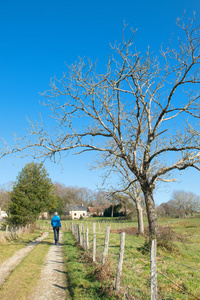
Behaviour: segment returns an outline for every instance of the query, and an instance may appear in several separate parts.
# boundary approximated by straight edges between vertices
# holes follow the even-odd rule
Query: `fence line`
[[[11,240],[21,236],[23,233],[31,231],[30,230],[31,225],[30,224],[25,226],[6,225],[5,229],[5,233],[1,234],[0,237],[0,238],[2,241]]]
[[[29,232],[30,230],[30,226],[32,225],[28,224],[30,225],[22,226],[10,226],[10,233],[11,237],[13,237],[13,238],[19,235],[20,235],[24,232]],[[9,227],[7,224],[6,227],[6,232],[5,237],[7,238],[9,234]]]
[[[118,263],[116,279],[115,284],[115,290],[119,292],[122,272],[123,260],[125,244],[125,231],[121,233],[120,245],[120,249]],[[106,261],[108,254],[109,244],[110,224],[105,228],[105,232],[104,245],[102,259],[102,265],[104,265]],[[83,240],[85,235],[85,248],[84,246],[84,242],[82,246],[85,250],[87,253],[89,250],[89,230],[87,227],[85,234],[84,233],[84,228],[82,225],[83,236]],[[76,233],[80,231],[76,229],[79,228],[79,225],[73,224],[71,221],[70,227],[71,231],[75,237],[78,243],[80,244],[80,235]],[[93,261],[96,261],[96,225],[97,224],[93,223]]]
[[[169,278],[157,270],[156,261],[156,241],[152,242],[151,250],[147,247],[141,244],[136,242],[133,239],[133,243],[138,245],[142,248],[148,251],[151,255],[149,263],[145,263],[143,260],[138,257],[136,258],[140,261],[146,266],[150,267],[149,266],[151,262],[151,269],[150,273],[149,280],[151,287],[151,300],[156,300],[160,298],[159,294],[157,291],[157,274],[161,275],[167,280],[173,284],[177,288],[170,287],[179,293],[183,293],[191,296],[196,299],[200,299],[196,296],[186,290],[170,280]],[[100,240],[96,235],[96,224],[93,222],[93,238],[92,235],[92,229],[90,236],[90,241],[93,245],[93,250],[90,251],[94,261],[98,261],[99,263],[99,258],[98,253],[102,247],[103,238],[102,240],[102,234],[100,234]],[[102,260],[102,264],[106,263],[106,259],[108,254],[109,241],[110,223],[109,226],[105,226],[105,236],[104,243],[103,254],[101,258]],[[120,281],[121,275],[119,274],[116,280],[115,285],[115,291],[119,291],[121,285],[117,285],[117,281],[121,282]],[[85,234],[86,238],[89,244],[89,230],[87,227],[88,234]],[[180,264],[191,269],[199,272],[200,271],[186,265]],[[97,223],[100,232],[103,232],[99,222]],[[104,222],[104,225],[108,225],[108,222]],[[89,251],[89,247],[86,247],[86,251]],[[130,254],[132,254],[130,250],[126,249]],[[172,261],[174,260],[167,257],[166,258]],[[84,228],[83,230],[83,238],[84,236]],[[178,264],[180,263],[173,261]],[[136,293],[140,292],[138,290]],[[116,255],[115,253],[114,251],[114,255]],[[101,241],[101,243],[98,242]],[[119,266],[119,260],[118,263]],[[147,278],[144,279],[147,280]],[[121,249],[121,244],[120,247]],[[123,262],[123,257],[122,260]]]

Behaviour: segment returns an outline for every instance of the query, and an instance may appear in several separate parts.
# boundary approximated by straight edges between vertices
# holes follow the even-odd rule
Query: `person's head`
[[[57,211],[56,213],[55,211],[54,215],[58,215]]]

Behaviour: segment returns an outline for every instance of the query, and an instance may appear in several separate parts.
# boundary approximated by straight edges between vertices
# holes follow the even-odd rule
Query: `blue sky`
[[[53,1],[12,0],[8,1],[0,1],[0,84],[1,88],[0,97],[1,108],[0,113],[0,136],[12,144],[13,133],[23,137],[28,126],[26,116],[33,119],[37,118],[39,111],[47,118],[49,113],[38,103],[43,100],[39,93],[48,89],[50,78],[54,76],[61,77],[65,69],[65,62],[68,66],[80,57],[90,57],[94,62],[98,58],[99,64],[105,67],[110,51],[109,44],[121,39],[121,34],[124,22],[131,27],[138,29],[135,41],[138,50],[144,51],[149,45],[154,52],[158,51],[162,43],[166,46],[173,33],[176,33],[175,19],[181,16],[186,9],[186,17],[192,17],[193,11],[197,12],[196,18],[200,21],[200,0],[194,0],[154,0],[150,1],[120,0],[82,1],[78,0],[70,1],[59,0]],[[53,181],[58,181],[67,185],[74,185],[87,187],[93,189],[101,185],[101,179],[98,172],[89,170],[91,159],[90,155],[76,156],[69,154],[63,160],[62,166],[48,162],[45,165]],[[155,193],[155,200],[158,204],[169,200],[173,190],[182,189],[199,194],[198,184],[200,177],[199,172],[191,170],[177,177],[179,181],[164,187]],[[0,160],[0,185],[15,180],[18,173],[29,160],[10,156]]]

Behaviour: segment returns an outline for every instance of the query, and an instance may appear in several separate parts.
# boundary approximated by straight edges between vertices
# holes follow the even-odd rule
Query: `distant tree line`
[[[186,192],[182,190],[178,190],[180,191],[174,191],[173,195],[171,200],[165,203],[163,203],[159,206],[157,208],[157,212],[158,216],[165,217],[185,217],[192,216],[196,213],[200,212],[200,196],[198,196],[191,192]]]
[[[65,212],[65,208],[67,204],[83,204],[86,208],[88,207],[101,206],[104,211],[104,217],[119,217],[131,215],[135,217],[137,214],[137,208],[134,199],[129,194],[117,193],[111,194],[107,191],[94,191],[84,187],[78,187],[66,186],[58,182],[52,183],[46,170],[42,163],[36,163],[32,162],[25,165],[25,166],[19,174],[15,182],[7,187],[3,186],[0,189],[0,205],[1,209],[6,211],[9,215],[8,222],[15,224],[26,224],[35,221],[41,213],[45,211],[52,215],[56,211],[62,216]],[[196,213],[200,212],[200,197],[191,192],[181,191],[174,191],[171,200],[157,207],[157,214],[161,217],[183,217],[192,216]],[[140,204],[145,210],[145,206],[141,197]]]

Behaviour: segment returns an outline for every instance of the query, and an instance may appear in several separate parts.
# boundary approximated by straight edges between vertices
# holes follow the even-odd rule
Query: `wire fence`
[[[131,299],[131,297],[135,297],[135,299],[161,299],[165,300],[174,299],[200,299],[200,289],[198,285],[199,279],[199,274],[200,270],[178,261],[163,254],[158,253],[155,263],[156,274],[152,273],[152,247],[150,248],[144,245],[144,239],[127,235],[124,249],[123,268],[122,275],[120,279],[121,292],[123,293],[125,299]],[[103,265],[107,261],[111,261],[113,272],[117,275],[120,253],[120,234],[111,234],[108,240],[108,249],[105,251],[106,237],[106,232],[110,232],[111,227],[115,230],[119,229],[123,231],[131,225],[126,222],[117,222],[113,223],[99,222],[95,222],[95,224],[88,222],[81,223],[79,222],[71,222],[71,230],[78,242],[85,250],[93,259],[97,263]],[[156,277],[156,293],[152,294],[152,278]],[[179,270],[176,266],[180,266]],[[96,246],[95,251],[93,246]],[[104,255],[106,259],[104,262]],[[70,229],[66,227],[65,229]]]
[[[0,241],[1,242],[5,242],[19,237],[26,233],[29,233],[31,229],[31,224],[28,225],[24,226],[22,226],[6,225],[4,229],[1,228]]]

